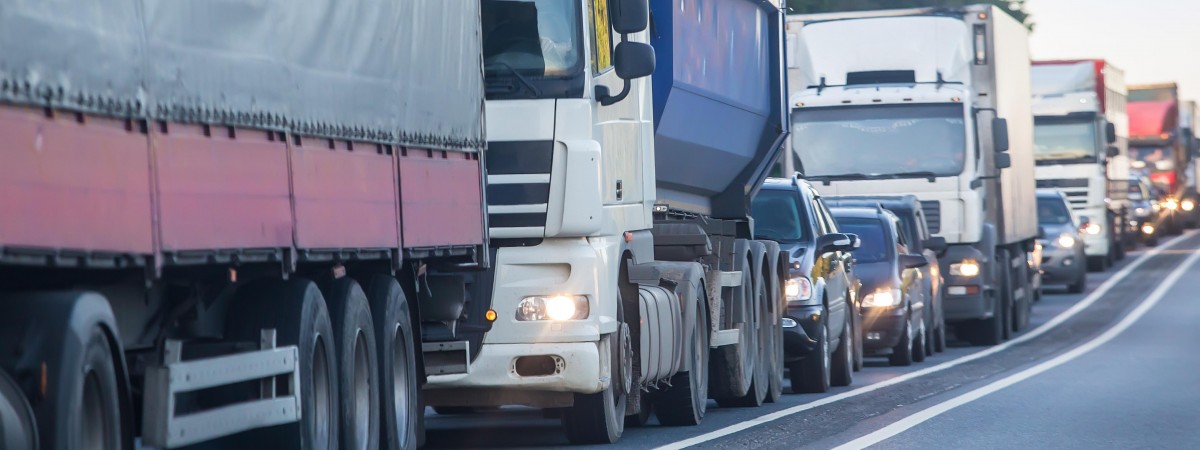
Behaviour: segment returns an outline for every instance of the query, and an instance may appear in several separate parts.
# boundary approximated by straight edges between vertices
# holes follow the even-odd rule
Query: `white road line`
[[[830,396],[744,421],[717,430],[654,448],[654,450],[677,450],[707,442],[808,410],[852,398],[927,375],[939,372],[992,355],[1046,333],[1063,322],[1071,318],[1097,301],[1130,273],[1147,260],[1195,233],[1194,231],[1174,238],[1145,253],[1108,279],[1082,300],[1037,328],[1007,342],[936,365],[835,395]]]
[[[1190,256],[1167,277],[1145,300],[1114,326],[1095,338],[1065,353],[1027,369],[928,408],[906,417],[885,427],[835,448],[837,450],[861,449],[881,442],[951,410],[1018,383],[1066,363],[1101,346],[1123,333],[1160,301],[1184,273],[1200,256],[1200,252],[1193,251]]]

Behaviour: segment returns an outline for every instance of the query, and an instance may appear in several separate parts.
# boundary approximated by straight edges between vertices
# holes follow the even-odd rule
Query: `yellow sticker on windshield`
[[[611,67],[611,50],[612,46],[609,19],[607,8],[607,0],[592,0],[593,27],[594,33],[592,43],[593,63],[594,73],[599,73]]]

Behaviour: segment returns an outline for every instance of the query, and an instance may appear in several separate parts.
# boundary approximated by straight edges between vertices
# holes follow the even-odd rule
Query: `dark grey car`
[[[1083,237],[1080,232],[1080,223],[1070,208],[1067,198],[1058,190],[1039,189],[1037,193],[1038,219],[1042,234],[1042,259],[1043,283],[1054,285],[1066,285],[1069,292],[1074,293],[1083,292],[1086,286],[1087,266]]]

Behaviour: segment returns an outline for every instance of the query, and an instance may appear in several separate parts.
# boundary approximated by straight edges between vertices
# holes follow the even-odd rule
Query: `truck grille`
[[[940,232],[941,218],[941,210],[939,201],[934,200],[932,201],[921,201],[921,206],[927,222],[927,228],[931,234],[936,234]]]
[[[1043,189],[1058,189],[1066,195],[1069,203],[1072,208],[1078,210],[1086,207],[1088,202],[1088,192],[1089,180],[1085,178],[1079,179],[1061,179],[1037,180],[1037,187]]]
[[[512,141],[508,142],[489,142],[485,159],[488,176],[487,191],[489,233],[492,238],[539,238],[543,236],[546,223],[552,165],[553,141]]]

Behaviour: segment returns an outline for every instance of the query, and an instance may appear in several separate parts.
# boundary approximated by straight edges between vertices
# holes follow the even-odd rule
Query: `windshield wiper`
[[[912,171],[908,172],[903,172],[886,175],[886,178],[900,179],[901,178],[925,178],[931,183],[935,182],[936,178],[939,175],[930,171]]]
[[[873,173],[875,174],[851,173],[835,175],[811,176],[806,179],[813,181],[820,181],[827,185],[832,181],[859,180],[884,179],[919,178],[925,178],[932,182],[936,180],[937,174],[929,171],[912,171],[910,172],[905,172],[889,174]]]
[[[806,176],[805,179],[812,181],[820,181],[827,185],[829,185],[831,181],[854,180],[862,180],[869,179],[873,176],[867,174],[859,173],[848,173],[846,174],[811,176]]]
[[[533,93],[535,97],[541,97],[542,93],[536,86],[526,78],[516,69],[506,62],[498,61],[494,61],[485,65],[485,69],[489,67],[497,66],[501,66],[505,68],[531,92]]]

